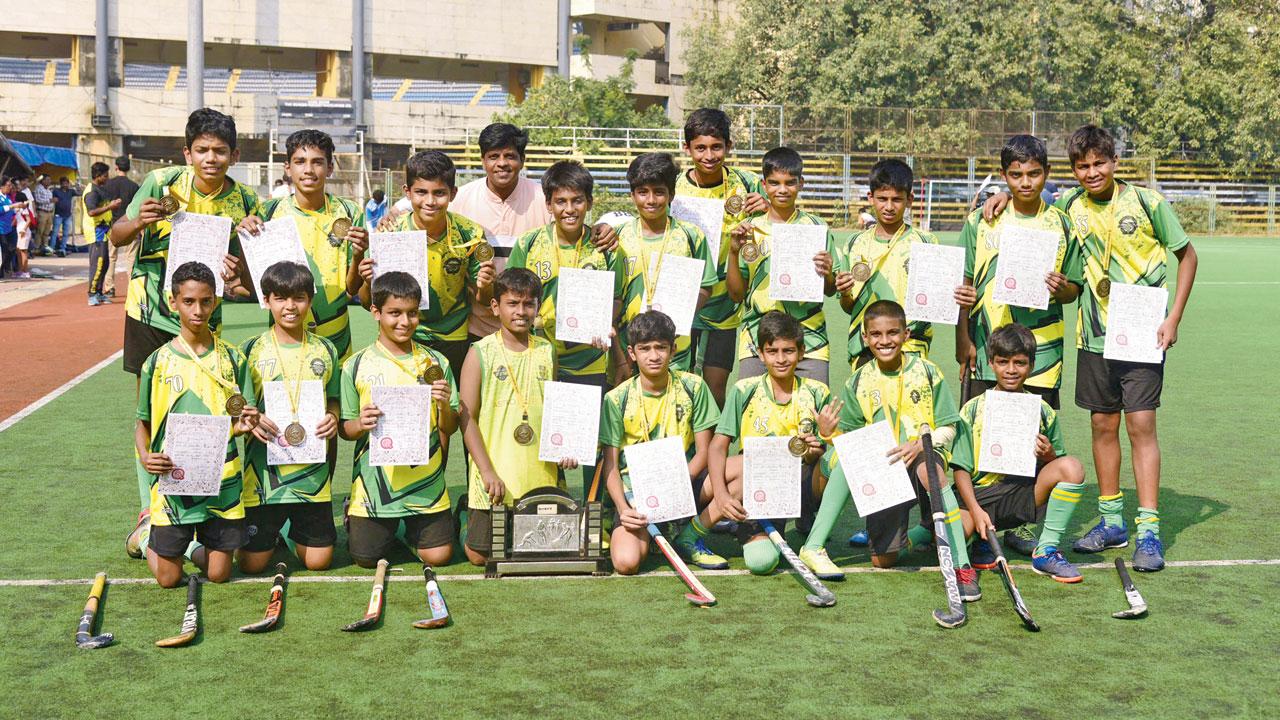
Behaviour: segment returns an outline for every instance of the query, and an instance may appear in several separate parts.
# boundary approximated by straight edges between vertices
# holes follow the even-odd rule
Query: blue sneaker
[[[992,549],[986,540],[978,539],[972,545],[969,551],[969,554],[972,567],[981,570],[989,570],[995,567],[997,563],[997,559]]]
[[[1078,569],[1066,559],[1056,547],[1048,546],[1044,555],[1032,556],[1032,568],[1035,573],[1050,576],[1056,581],[1069,584],[1081,582],[1083,578]]]
[[[1141,534],[1136,541],[1137,546],[1132,557],[1132,563],[1135,570],[1145,572],[1155,572],[1163,569],[1165,565],[1162,542],[1153,532],[1148,531]]]
[[[1122,548],[1128,546],[1128,539],[1126,526],[1122,525],[1118,527],[1107,525],[1103,519],[1085,535],[1078,539],[1072,546],[1073,551],[1081,553],[1097,553],[1109,548]]]
[[[859,547],[865,547],[869,545],[869,536],[867,531],[865,528],[856,532],[849,538],[848,543],[850,546]]]

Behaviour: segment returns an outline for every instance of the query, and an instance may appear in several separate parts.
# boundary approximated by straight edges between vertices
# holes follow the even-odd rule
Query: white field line
[[[1237,286],[1269,286],[1280,285],[1280,281],[1197,281],[1194,285]]]
[[[122,357],[123,350],[119,350],[111,355],[17,412],[8,418],[0,422],[0,432],[6,430],[43,407],[116,360]]]
[[[1170,561],[1166,567],[1175,568],[1258,566],[1280,566],[1280,559],[1235,559],[1231,560],[1204,560]],[[648,572],[635,576],[624,576],[613,574],[606,576],[578,575],[508,577],[503,580],[611,580],[631,578],[671,578],[678,577],[673,571]],[[0,579],[0,587],[47,587],[92,585],[94,578],[67,578],[63,579]],[[288,583],[356,583],[369,584],[371,575],[295,575],[288,578]],[[939,572],[937,566],[904,566],[880,570],[865,565],[841,568],[848,574]],[[445,582],[458,582],[486,580],[482,573],[455,575],[438,575],[438,580]],[[108,585],[149,585],[155,582],[152,578],[108,578]],[[697,576],[745,576],[751,574],[745,569],[697,571]],[[230,584],[269,584],[273,578],[272,574],[254,577],[241,577],[231,580]],[[419,574],[412,571],[401,574],[388,575],[387,580],[398,582],[424,582]],[[1077,568],[1089,570],[1105,570],[1114,568],[1113,562],[1076,564]],[[1010,564],[1012,570],[1031,571],[1030,564]]]

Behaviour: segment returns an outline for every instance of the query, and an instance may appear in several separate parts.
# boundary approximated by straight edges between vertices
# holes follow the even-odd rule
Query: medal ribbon
[[[640,385],[640,380],[638,376],[634,381],[634,388],[638,397],[638,407],[644,433],[644,441],[650,441],[652,433],[652,426],[649,420],[644,404],[645,395]],[[668,370],[668,383],[666,388],[659,399],[658,410],[656,414],[656,422],[661,423],[665,415],[667,404],[667,399],[671,392],[673,383],[677,382],[673,374]]]
[[[218,351],[216,338],[212,343],[211,348],[215,355],[215,361],[214,370],[209,368],[187,342],[180,333],[176,338],[180,347],[200,369],[220,386],[234,394],[240,394],[238,385],[222,376],[221,369],[222,354]]]
[[[560,269],[562,265],[561,256],[561,243],[553,222],[548,225],[548,232],[552,242],[554,266],[553,276],[558,277]],[[584,222],[580,237],[575,241],[574,248],[574,261],[571,267],[578,268],[581,266],[583,243],[587,234],[587,228]]]
[[[882,268],[887,259],[892,253],[896,245],[900,239],[906,236],[906,231],[909,226],[904,222],[895,233],[890,240],[886,250],[875,263],[870,276],[867,281],[855,281],[855,285],[849,289],[848,296],[855,299],[860,293],[865,283],[870,281]],[[865,263],[865,259],[860,258],[859,261]],[[872,233],[876,232],[873,228]]]
[[[493,334],[497,337],[497,344],[503,357],[504,364],[511,380],[512,387],[521,408],[524,422],[528,423],[528,406],[525,394],[523,391],[514,371],[514,367],[510,359],[508,352],[502,339],[501,330]]]
[[[419,362],[419,349],[416,343],[411,343],[412,350],[410,354],[413,365],[413,370],[407,366],[379,341],[375,344],[383,356],[416,381],[421,381],[425,379],[425,370],[435,364],[431,359],[429,354],[426,354],[427,365],[424,369]]]
[[[1109,278],[1109,270],[1113,249],[1113,241],[1116,234],[1120,232],[1117,219],[1119,202],[1121,197],[1122,185],[1119,181],[1113,181],[1114,189],[1109,208],[1109,226],[1106,233],[1107,238],[1101,268],[1101,276],[1099,283],[1104,279]]]
[[[289,376],[286,370],[281,348],[273,328],[270,332],[276,357],[280,365],[280,373],[283,378],[290,405],[293,423],[298,421],[298,411],[302,378],[302,373],[307,353],[307,333],[303,333],[302,345],[299,351],[299,357],[296,374],[297,382],[291,385]]]
[[[674,226],[674,219],[668,215],[660,251],[651,279],[649,269],[652,257],[652,251],[647,253],[642,249],[646,243],[640,223],[636,225],[638,233],[640,231],[642,245],[641,260],[643,262],[642,277],[644,287],[643,308],[646,312],[650,304],[666,251]]]
[[[183,174],[175,185],[179,185],[185,181],[186,185],[185,191],[179,189],[179,193],[183,196],[184,205],[183,209],[188,212],[199,213],[206,210],[214,210],[213,203],[223,192],[226,184],[225,177],[219,187],[211,193],[207,194],[200,193],[195,186],[195,171],[193,167],[189,172]]]

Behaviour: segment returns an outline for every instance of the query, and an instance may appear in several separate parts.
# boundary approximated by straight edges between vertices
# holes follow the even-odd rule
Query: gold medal
[[[425,370],[423,374],[423,378],[427,384],[431,384],[444,378],[444,374],[440,365],[433,364]]]
[[[739,194],[735,194],[726,199],[724,205],[725,212],[730,215],[737,215],[741,214],[745,206],[745,197]]]
[[[529,445],[533,442],[535,433],[530,424],[526,421],[518,425],[515,429],[513,433],[514,438],[518,444],[525,446]]]
[[[328,241],[331,246],[337,248],[344,242],[352,227],[352,221],[344,217],[339,217],[334,220],[330,227],[328,235]]]
[[[307,437],[307,433],[304,427],[298,422],[294,421],[286,427],[283,434],[286,441],[292,446],[297,447],[302,446],[305,442]]]
[[[487,242],[483,242],[476,246],[473,252],[476,259],[481,262],[486,262],[490,260],[494,257],[494,248]]]
[[[862,260],[853,265],[851,272],[855,281],[860,282],[866,282],[872,276],[872,270],[870,265]]]
[[[752,241],[743,244],[740,248],[739,253],[740,258],[748,263],[752,263],[759,259],[760,255],[759,245],[756,242]]]
[[[788,443],[788,449],[793,456],[801,457],[808,451],[808,444],[799,436],[792,436]]]
[[[246,406],[246,401],[243,395],[236,393],[227,398],[225,405],[225,409],[228,415],[232,417],[239,417]]]
[[[1110,293],[1112,283],[1109,278],[1103,278],[1097,283],[1096,294],[1102,298],[1108,298]]]
[[[178,200],[171,195],[165,195],[159,199],[162,209],[163,214],[167,217],[174,215],[179,211],[180,207]]]

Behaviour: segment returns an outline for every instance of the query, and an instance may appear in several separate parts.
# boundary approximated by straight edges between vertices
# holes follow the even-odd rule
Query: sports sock
[[[1048,547],[1057,547],[1071,515],[1079,501],[1084,487],[1084,483],[1060,483],[1052,489],[1047,505],[1042,528],[1033,555],[1042,557]]]
[[[952,551],[954,566],[959,568],[968,564],[969,560],[960,509],[952,487],[948,485],[942,489],[943,505],[946,516],[945,529]]]
[[[189,544],[184,553],[185,559],[192,561],[194,564],[194,555],[204,546],[197,541],[193,540]]]
[[[908,549],[920,546],[929,543],[933,538],[933,533],[931,529],[921,524],[916,524],[908,530],[907,534],[908,542]]]
[[[1144,532],[1149,531],[1153,533],[1156,538],[1159,538],[1159,514],[1157,509],[1151,508],[1139,507],[1137,516],[1135,522],[1135,531],[1139,536]]]
[[[150,495],[151,491],[152,475],[147,472],[142,464],[141,460],[136,448],[134,449],[135,461],[135,471],[140,501],[140,512],[148,511],[150,507]]]
[[[708,529],[702,524],[698,515],[694,515],[684,526],[676,538],[677,543],[683,545],[692,545],[702,538],[705,538],[709,533]]]
[[[763,538],[743,544],[743,551],[744,563],[752,574],[763,575],[771,573],[776,567],[780,556],[772,541],[766,538]]]
[[[1099,496],[1098,501],[1098,508],[1104,522],[1108,525],[1115,527],[1124,527],[1124,522],[1122,517],[1123,509],[1123,493],[1119,493],[1109,496]]]
[[[802,547],[816,549],[823,548],[841,513],[851,497],[844,473],[837,463],[833,463],[834,467],[823,493],[821,503],[808,536]]]

